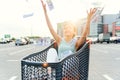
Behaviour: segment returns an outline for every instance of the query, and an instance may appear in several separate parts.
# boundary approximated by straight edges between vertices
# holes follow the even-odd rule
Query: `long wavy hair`
[[[74,23],[71,21],[67,21],[63,22],[62,28],[63,30],[65,26],[68,25],[72,25],[72,26],[74,30],[73,38],[74,37],[75,37],[77,33],[77,28],[75,24],[76,23]]]

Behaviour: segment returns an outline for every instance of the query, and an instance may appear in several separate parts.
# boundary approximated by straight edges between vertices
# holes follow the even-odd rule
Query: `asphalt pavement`
[[[92,44],[90,50],[90,60],[89,65],[90,63],[89,68],[89,80],[120,80],[120,44],[112,44],[114,43],[108,44],[104,43],[102,44],[96,43],[98,44]],[[14,43],[9,43],[11,44],[0,44],[0,79],[3,80],[21,80],[21,62],[20,62],[22,58],[30,54],[41,51],[42,50],[47,47],[45,46],[43,46],[32,44],[20,46],[15,46]]]
[[[109,44],[103,43],[105,44],[95,44],[91,45],[90,54],[90,59],[89,74],[89,80],[120,80],[120,44],[112,44],[114,43]]]
[[[0,79],[3,80],[21,80],[21,62],[20,62],[22,58],[30,54],[38,52],[44,49],[45,47],[46,49],[46,46],[42,46],[34,44],[25,45],[21,46],[15,46],[15,44],[13,43],[9,43],[11,44],[0,44]]]

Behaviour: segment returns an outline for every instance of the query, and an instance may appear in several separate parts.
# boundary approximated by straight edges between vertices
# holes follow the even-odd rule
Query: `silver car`
[[[22,45],[26,45],[27,43],[28,42],[24,39],[16,39],[15,44],[17,46]]]

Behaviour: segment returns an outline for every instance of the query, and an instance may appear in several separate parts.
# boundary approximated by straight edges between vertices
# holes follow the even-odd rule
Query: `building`
[[[102,15],[99,17],[98,18],[97,22],[92,22],[91,25],[90,29],[91,27],[90,31],[90,35],[88,36],[92,36],[96,35],[97,36],[101,33],[110,33],[111,36],[116,36],[114,35],[120,36],[120,12],[117,14],[106,14]]]
[[[101,33],[110,33],[111,36],[116,36],[114,35],[120,36],[120,13],[118,14],[109,14],[99,15],[102,13],[100,12],[96,18],[96,19],[93,20],[90,25],[90,36],[89,34],[90,37],[97,36]],[[86,18],[82,18],[84,19],[80,19],[75,22],[75,23],[77,27],[77,36],[80,36],[86,23]],[[62,27],[62,23],[63,22],[59,23],[58,22],[57,33],[62,36],[62,29],[61,25]]]
[[[90,35],[88,36],[95,36],[96,35],[97,36],[101,33],[110,33],[111,36],[115,36],[116,34],[119,35],[120,35],[120,21],[119,17],[120,19],[120,14],[103,14],[105,15],[101,15],[100,18],[99,16],[97,22],[95,22],[91,23]]]
[[[106,14],[101,16],[103,19],[103,23],[102,21],[103,26],[101,26],[103,29],[103,33],[109,33],[112,35],[110,36],[120,35],[120,14]]]
[[[112,29],[113,27],[112,32],[112,36],[120,36],[120,20],[118,18],[118,21],[113,22],[113,24]]]

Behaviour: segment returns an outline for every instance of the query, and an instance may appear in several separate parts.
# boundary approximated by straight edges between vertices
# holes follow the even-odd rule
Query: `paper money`
[[[54,6],[52,0],[46,0],[46,2],[48,6],[49,10],[53,10],[54,8]]]

